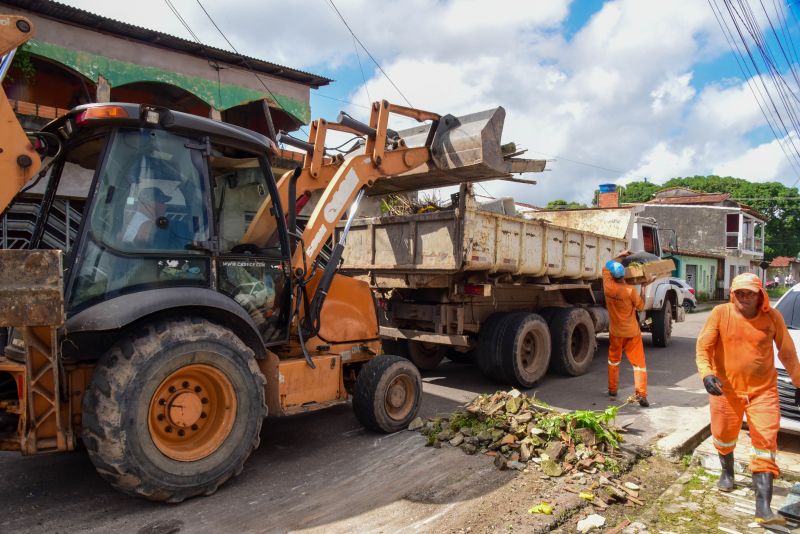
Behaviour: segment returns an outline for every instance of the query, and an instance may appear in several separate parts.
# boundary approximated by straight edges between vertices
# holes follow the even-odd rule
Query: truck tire
[[[470,364],[474,363],[474,350],[463,352],[456,350],[455,347],[449,347],[446,353],[446,357],[451,361],[455,363],[462,364]]]
[[[266,382],[257,365],[252,351],[228,329],[203,319],[157,321],[143,327],[135,334],[124,337],[101,358],[94,371],[91,384],[83,398],[82,411],[82,438],[91,459],[100,475],[118,489],[128,494],[157,501],[178,502],[197,495],[211,495],[224,482],[240,473],[247,458],[260,442],[259,434],[266,410],[264,386]]]
[[[419,370],[427,371],[436,369],[448,352],[448,346],[440,344],[409,340],[407,353],[409,358]]]
[[[587,311],[581,308],[572,307],[559,309],[553,316],[550,325],[552,344],[551,369],[556,373],[569,376],[580,376],[587,371],[593,359],[597,346],[594,324],[590,315]]]
[[[500,359],[500,341],[504,327],[504,320],[510,315],[506,313],[496,313],[489,316],[485,322],[480,327],[478,338],[478,345],[475,360],[482,373],[488,378],[501,382],[505,380]]]
[[[651,327],[652,339],[654,346],[659,347],[667,347],[671,341],[672,327],[672,320],[673,314],[671,301],[666,296],[661,310],[656,310],[652,312],[652,323]]]
[[[393,355],[381,355],[366,363],[357,375],[353,400],[353,407],[356,417],[362,425],[370,430],[389,433],[405,429],[416,416],[420,405],[422,384],[419,372],[407,359]]]
[[[521,388],[531,388],[539,381],[546,372],[550,363],[551,351],[551,337],[547,323],[540,315],[532,313],[520,312],[511,314],[503,320],[505,327],[500,335],[500,352],[504,377],[506,382]]]

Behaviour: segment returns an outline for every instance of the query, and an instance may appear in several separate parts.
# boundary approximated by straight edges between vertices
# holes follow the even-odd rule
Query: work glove
[[[720,381],[715,375],[709,375],[703,378],[703,383],[706,390],[709,394],[713,395],[718,396],[722,395],[722,385]]]

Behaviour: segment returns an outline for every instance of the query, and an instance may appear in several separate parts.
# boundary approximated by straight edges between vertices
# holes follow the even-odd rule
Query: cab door
[[[214,259],[218,290],[232,298],[249,313],[267,345],[285,341],[288,337],[291,309],[290,263],[284,223],[276,218],[274,235],[260,248],[242,241],[245,233],[262,203],[273,198],[276,193],[274,180],[264,157],[236,151],[226,147],[213,146],[209,160],[213,205],[216,255]],[[273,216],[278,211],[273,208]]]

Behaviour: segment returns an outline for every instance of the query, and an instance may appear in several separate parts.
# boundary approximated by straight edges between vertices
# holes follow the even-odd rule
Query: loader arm
[[[41,166],[41,160],[16,117],[4,89],[0,93],[0,213],[2,213],[30,179],[37,174]],[[33,26],[27,18],[20,16],[0,15],[0,66],[0,85],[9,69],[17,48],[29,40],[34,35]]]

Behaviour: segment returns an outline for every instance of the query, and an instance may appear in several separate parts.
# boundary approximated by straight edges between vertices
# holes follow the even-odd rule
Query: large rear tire
[[[249,348],[228,329],[202,319],[155,322],[140,329],[136,335],[123,338],[102,357],[94,371],[91,384],[83,399],[82,436],[90,457],[100,475],[118,489],[126,493],[158,501],[179,502],[199,494],[210,495],[223,483],[240,472],[253,449],[259,445],[259,434],[266,412],[264,379]]]
[[[389,433],[398,431],[407,427],[417,414],[420,405],[422,384],[419,372],[407,359],[393,355],[381,355],[368,362],[358,373],[353,398],[353,407],[356,417],[363,426],[371,430]]]
[[[585,373],[591,364],[597,347],[596,336],[592,319],[588,312],[581,308],[561,308],[554,313],[550,322],[552,339],[552,347],[551,366],[554,372],[564,375],[573,376],[579,376]]]
[[[435,370],[447,354],[449,346],[440,344],[409,340],[408,343],[408,358],[421,370],[426,371]]]
[[[669,299],[666,297],[661,310],[652,311],[652,323],[651,328],[653,344],[658,347],[667,347],[671,341],[673,312],[672,311],[672,305]]]
[[[511,314],[504,320],[505,326],[502,330],[499,349],[505,381],[518,387],[531,388],[538,382],[547,371],[551,356],[551,338],[547,323],[541,316],[533,313],[520,312]]]
[[[478,337],[478,345],[475,360],[482,373],[488,378],[501,382],[506,379],[502,371],[502,366],[499,347],[502,334],[504,328],[503,324],[508,315],[504,313],[496,313],[489,316],[485,322],[481,325]]]

